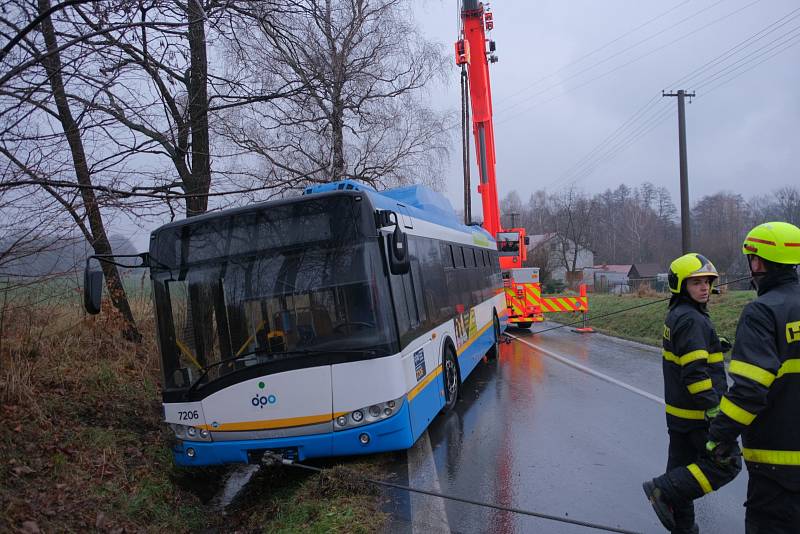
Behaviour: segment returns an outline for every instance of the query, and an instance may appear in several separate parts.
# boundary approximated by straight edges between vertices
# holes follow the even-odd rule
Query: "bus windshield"
[[[151,249],[156,255],[152,273],[166,390],[182,390],[203,385],[254,366],[314,355],[321,362],[328,354],[381,356],[391,354],[397,340],[389,307],[380,303],[391,302],[376,237],[363,235],[358,209],[353,209],[351,197],[299,202],[259,212],[221,219],[209,219],[198,227],[177,227],[156,238]]]

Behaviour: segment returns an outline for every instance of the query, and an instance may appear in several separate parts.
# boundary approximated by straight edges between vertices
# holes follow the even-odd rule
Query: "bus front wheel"
[[[452,348],[448,345],[445,349],[443,359],[443,373],[445,401],[444,411],[450,411],[456,404],[458,397],[460,385],[460,381],[457,361]]]

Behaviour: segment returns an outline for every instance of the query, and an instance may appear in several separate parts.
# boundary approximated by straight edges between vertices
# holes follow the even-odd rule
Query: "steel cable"
[[[584,521],[566,518],[523,509],[484,502],[433,491],[425,490],[395,483],[368,478],[355,473],[351,473],[362,481],[375,485],[382,486],[409,492],[422,494],[472,505],[523,515],[599,530],[624,534],[641,534],[640,532]],[[320,473],[325,472],[326,469],[296,462],[273,453],[265,452],[264,457],[268,463],[278,463],[282,465],[289,466]]]
[[[664,298],[615,311],[592,317],[587,317],[585,321],[587,322],[607,317],[632,310],[668,301],[672,296]],[[584,323],[583,319],[573,322],[561,324],[557,326],[536,331],[532,331],[532,334],[539,334],[551,331],[570,326],[573,326]],[[746,276],[716,285],[719,287],[739,282],[750,279],[750,276]]]

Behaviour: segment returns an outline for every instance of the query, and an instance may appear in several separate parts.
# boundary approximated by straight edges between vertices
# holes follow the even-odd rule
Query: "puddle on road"
[[[224,511],[237,497],[260,468],[260,464],[244,464],[236,467],[229,473],[221,489],[211,500],[208,504],[210,508],[219,511]]]

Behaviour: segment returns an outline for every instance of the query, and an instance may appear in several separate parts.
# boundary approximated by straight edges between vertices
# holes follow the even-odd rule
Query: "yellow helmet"
[[[700,277],[709,277],[718,278],[718,273],[715,267],[707,258],[700,254],[694,253],[689,253],[674,260],[670,265],[668,280],[669,288],[672,293],[679,294],[683,286],[684,281],[689,278]]]
[[[800,264],[800,228],[792,224],[784,222],[769,222],[758,225],[747,234],[743,244],[743,254],[748,255],[755,255],[775,263],[793,265]]]

